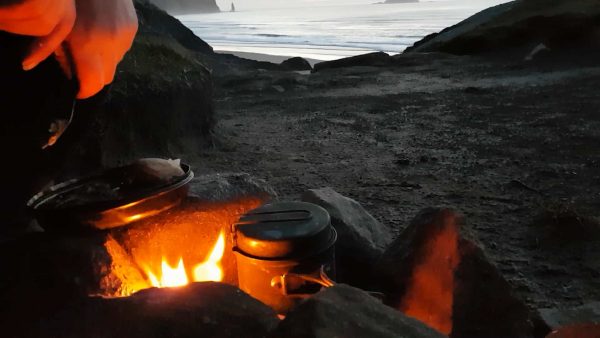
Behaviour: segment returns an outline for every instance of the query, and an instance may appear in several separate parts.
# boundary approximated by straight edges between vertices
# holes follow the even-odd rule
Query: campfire
[[[368,266],[356,263],[355,259],[369,253],[361,244],[367,242],[363,234],[348,236],[354,229],[365,230],[363,222],[370,217],[358,206],[347,214],[364,213],[356,225],[346,224],[336,216],[317,203],[295,202],[270,202],[267,196],[243,190],[230,194],[220,194],[221,183],[207,187],[207,195],[193,191],[169,195],[176,204],[142,219],[116,226],[120,218],[104,218],[103,228],[86,232],[56,231],[5,257],[22,257],[29,260],[25,265],[7,259],[13,290],[21,290],[2,294],[4,300],[16,308],[11,318],[22,321],[17,330],[27,333],[31,326],[28,318],[50,318],[39,325],[54,325],[76,333],[70,337],[80,337],[79,329],[94,335],[98,329],[109,337],[147,336],[166,327],[188,333],[213,328],[215,334],[232,323],[237,330],[234,336],[243,336],[260,320],[259,338],[277,326],[282,330],[312,329],[312,325],[336,325],[330,318],[307,323],[305,319],[320,314],[336,313],[340,316],[357,312],[365,314],[339,322],[352,324],[356,319],[369,321],[357,324],[357,328],[366,328],[380,320],[391,322],[381,324],[407,328],[406,316],[419,320],[410,324],[410,328],[439,338],[440,334],[467,338],[473,332],[500,332],[512,337],[514,332],[534,330],[531,314],[525,305],[512,296],[509,285],[476,245],[463,237],[460,217],[446,209],[425,209],[397,239],[387,245],[387,249]],[[349,269],[372,275],[371,283],[361,287],[364,291],[336,284],[336,272],[345,277]],[[77,318],[91,315],[101,314],[102,325],[91,325]],[[325,190],[319,197],[345,201],[341,204],[348,209],[348,202]],[[75,220],[95,220],[88,214],[72,211]],[[509,320],[497,318],[497,309],[502,309]],[[80,310],[62,304],[78,304],[85,307]],[[353,280],[342,277],[340,282],[352,285]],[[188,315],[196,317],[183,323]],[[153,194],[152,203],[160,202]],[[55,317],[62,310],[67,315]]]
[[[150,288],[181,287],[193,282],[225,282],[233,285],[237,285],[237,273],[229,233],[231,226],[246,212],[264,203],[260,198],[246,198],[224,203],[209,203],[191,200],[180,207],[129,228],[119,230],[109,236],[104,245],[112,259],[110,271],[101,283],[103,291],[97,295],[108,298],[129,296],[141,290]]]

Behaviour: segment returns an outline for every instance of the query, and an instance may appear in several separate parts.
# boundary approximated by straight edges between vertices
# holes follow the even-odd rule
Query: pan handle
[[[324,265],[322,265],[316,274],[307,274],[287,273],[283,275],[274,277],[271,281],[271,287],[277,288],[285,296],[297,296],[301,297],[308,296],[307,294],[297,293],[292,290],[292,285],[296,285],[300,282],[317,284],[323,287],[333,287],[336,283],[326,274]]]

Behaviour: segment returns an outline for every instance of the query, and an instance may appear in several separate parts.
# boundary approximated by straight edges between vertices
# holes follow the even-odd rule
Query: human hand
[[[76,12],[74,0],[22,0],[10,5],[0,6],[0,30],[16,34],[33,36],[37,37],[27,52],[22,64],[25,70],[30,70],[53,53],[66,38],[71,31],[75,22]]]
[[[117,65],[130,47],[137,31],[138,25],[136,13],[132,0],[20,0],[17,4],[0,6],[0,29],[12,33],[37,37],[22,62],[23,69],[31,70],[53,53],[60,54],[64,61],[61,44],[66,43],[80,87],[77,97],[81,99],[87,98],[97,93],[107,84],[112,83]]]
[[[82,99],[87,98],[97,93],[106,85],[113,81],[117,65],[131,46],[138,27],[137,17],[132,0],[76,0],[77,10],[77,18],[71,34],[66,39],[80,85],[80,89],[77,98]]]

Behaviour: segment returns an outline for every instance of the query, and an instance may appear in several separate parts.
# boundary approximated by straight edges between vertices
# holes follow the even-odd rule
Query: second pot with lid
[[[301,202],[279,202],[265,205],[246,214],[233,226],[232,233],[237,260],[239,285],[241,289],[275,309],[279,314],[284,314],[299,301],[325,287],[334,285],[330,277],[335,277],[334,254],[334,245],[338,235],[331,225],[329,214],[322,208],[313,204]]]

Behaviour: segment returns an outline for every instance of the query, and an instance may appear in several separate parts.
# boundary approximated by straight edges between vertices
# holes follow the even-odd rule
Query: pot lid
[[[320,253],[333,245],[337,237],[330,221],[330,217],[327,211],[321,207],[310,203],[300,202],[278,202],[265,205],[249,212],[242,217],[238,223],[234,225],[234,240],[237,251],[248,256],[265,259],[297,259]]]

